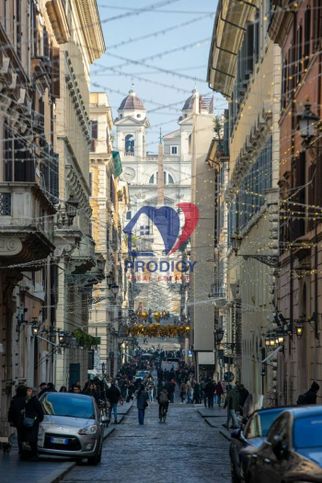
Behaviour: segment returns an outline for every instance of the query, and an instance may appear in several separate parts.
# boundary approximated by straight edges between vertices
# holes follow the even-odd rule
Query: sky
[[[214,94],[215,100],[215,113],[221,113],[226,103],[220,96],[209,89],[206,81],[208,58],[217,0],[204,0],[197,2],[193,0],[134,0],[98,0],[107,51],[91,68],[92,91],[104,91],[108,94],[114,118],[117,118],[117,108],[134,83],[134,90],[144,103],[151,126],[147,135],[147,151],[156,153],[161,127],[163,135],[177,128],[176,123],[184,103],[195,87],[203,94],[209,96]],[[142,35],[147,38],[137,40]]]

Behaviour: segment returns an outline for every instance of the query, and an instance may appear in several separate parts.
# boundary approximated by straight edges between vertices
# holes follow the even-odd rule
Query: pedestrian
[[[187,386],[186,382],[183,381],[180,386],[180,394],[181,402],[184,403],[186,398],[187,392]]]
[[[46,382],[42,382],[39,387],[40,389],[39,393],[38,394],[38,398],[40,398],[46,391],[47,393],[47,384]]]
[[[73,393],[80,394],[81,392],[81,388],[80,384],[74,384],[72,387],[71,392]]]
[[[218,407],[221,407],[221,401],[222,397],[224,390],[223,392],[223,387],[220,381],[219,380],[215,387],[216,402],[217,402]]]
[[[33,389],[22,385],[17,388],[16,394],[11,401],[8,416],[8,420],[17,430],[17,434],[19,454],[22,460],[26,456],[25,449],[26,444],[30,447],[30,451],[29,455],[32,460],[38,460],[37,449],[37,444],[39,427],[39,423],[43,420],[44,414],[41,404],[36,396],[33,396]]]
[[[59,392],[67,392],[67,387],[63,385],[62,387],[61,385]]]
[[[57,392],[55,388],[55,385],[53,383],[49,382],[47,385],[47,389],[46,392]]]
[[[117,416],[118,414],[118,403],[121,399],[121,393],[114,380],[113,379],[111,385],[108,389],[106,393],[107,400],[108,400],[110,405],[109,410],[109,420],[111,420],[112,414],[113,412],[114,420],[114,424],[118,424]]]
[[[164,422],[165,423],[169,405],[169,396],[166,387],[162,387],[159,393],[157,398],[159,405],[159,419],[160,423]]]
[[[145,385],[141,384],[137,393],[137,400],[138,416],[139,424],[142,425],[144,424],[145,410],[148,406],[148,402],[147,402],[149,398],[148,394],[145,389]]]
[[[210,378],[205,386],[205,389],[204,389],[207,400],[207,406],[212,409],[213,407],[214,390],[215,386],[212,380]]]
[[[189,379],[186,384],[187,388],[187,403],[190,404],[192,403],[193,397],[193,390],[192,385]]]
[[[198,404],[200,404],[201,400],[200,386],[201,385],[197,382],[194,383],[193,392],[193,403]]]
[[[230,427],[230,420],[232,420],[232,425],[233,423],[232,429],[237,429],[238,427],[238,421],[237,414],[236,412],[240,410],[240,394],[237,385],[233,388],[230,387],[232,386],[227,386],[227,393],[224,408],[227,408],[227,422],[225,426],[228,430]]]
[[[154,393],[155,387],[153,381],[153,379],[151,378],[148,383],[148,390],[149,398],[150,402],[153,402],[154,398]]]
[[[316,404],[317,398],[317,394],[320,388],[319,384],[314,381],[313,382],[310,388],[306,393],[302,394],[298,397],[297,404],[298,405],[307,405]]]
[[[173,403],[174,401],[174,396],[175,392],[176,384],[174,379],[172,379],[166,384],[166,388],[168,392],[170,402]]]

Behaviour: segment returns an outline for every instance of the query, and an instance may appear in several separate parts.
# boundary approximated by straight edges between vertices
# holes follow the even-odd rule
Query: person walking
[[[215,385],[214,385],[213,381],[209,379],[204,389],[207,400],[207,404],[208,408],[213,408],[214,390]]]
[[[113,412],[114,420],[114,424],[118,424],[117,415],[117,410],[118,402],[120,401],[121,397],[121,393],[117,386],[116,385],[115,381],[113,380],[110,387],[107,389],[106,393],[107,401],[108,399],[110,405],[109,410],[109,420],[111,420],[112,414]]]
[[[320,388],[319,384],[314,381],[313,382],[310,388],[306,393],[302,394],[298,397],[297,404],[298,405],[307,405],[316,404],[317,398],[317,394]]]
[[[8,420],[17,430],[17,434],[19,453],[21,459],[23,459],[27,456],[24,445],[27,443],[31,449],[29,455],[32,460],[38,460],[37,449],[37,442],[38,438],[39,424],[44,418],[44,413],[41,404],[36,396],[33,396],[33,389],[25,386],[18,386],[16,394],[11,401],[8,416]]]
[[[238,421],[236,411],[240,411],[240,394],[237,385],[233,388],[230,387],[232,386],[227,386],[227,393],[224,408],[227,408],[227,421],[226,425],[224,425],[228,430],[230,426],[230,420],[232,420],[232,425],[233,423],[232,429],[237,429],[238,427]]]
[[[169,405],[169,396],[166,387],[162,387],[159,393],[157,398],[159,405],[159,417],[160,423],[164,422],[165,423]]]
[[[148,402],[149,396],[143,384],[141,384],[137,393],[137,402],[138,416],[139,424],[142,425],[144,424],[145,410],[148,406]]]
[[[187,384],[183,381],[180,386],[180,394],[181,402],[184,403],[186,398],[187,392]]]
[[[215,387],[216,402],[217,402],[218,407],[221,407],[221,401],[222,397],[224,390],[223,392],[223,387],[220,381],[219,380]]]

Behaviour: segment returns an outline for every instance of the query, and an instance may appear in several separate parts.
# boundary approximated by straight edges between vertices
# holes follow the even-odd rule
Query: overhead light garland
[[[186,335],[191,332],[191,326],[162,325],[158,324],[154,323],[150,325],[136,324],[129,328],[128,329],[128,336],[133,336],[156,337],[178,337]]]

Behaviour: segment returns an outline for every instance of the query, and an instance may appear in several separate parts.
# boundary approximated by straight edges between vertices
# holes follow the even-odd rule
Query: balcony
[[[53,217],[55,210],[53,206],[37,184],[33,182],[0,182],[0,264],[7,265],[21,263],[27,263],[45,258],[54,250],[53,239]],[[28,266],[29,270],[34,267]]]

